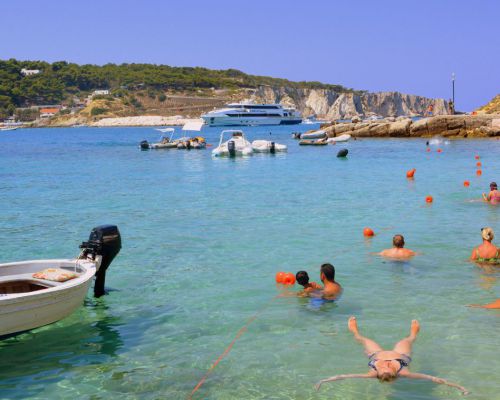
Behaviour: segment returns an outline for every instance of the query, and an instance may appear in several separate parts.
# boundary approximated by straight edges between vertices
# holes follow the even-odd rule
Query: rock
[[[429,118],[427,120],[427,126],[428,134],[431,136],[437,136],[442,135],[447,131],[448,127],[447,122],[447,117],[443,117],[439,116],[441,117],[437,117]]]
[[[361,118],[358,116],[354,116],[353,118],[352,116],[351,122],[353,123],[357,123],[361,122]]]
[[[372,136],[379,137],[388,136],[389,128],[390,123],[377,123],[375,124],[370,124],[369,130],[371,135]]]
[[[428,132],[427,123],[428,118],[424,118],[414,122],[410,125],[410,136],[417,136],[415,137],[424,136],[428,136]]]
[[[405,137],[410,135],[410,130],[409,128],[412,122],[412,120],[408,118],[400,120],[399,120],[389,125],[388,135],[392,137]]]

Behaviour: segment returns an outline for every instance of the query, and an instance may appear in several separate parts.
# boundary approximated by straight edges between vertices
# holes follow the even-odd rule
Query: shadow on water
[[[438,400],[443,398],[435,394],[436,387],[441,385],[436,384],[429,381],[404,379],[401,378],[392,384],[392,391],[387,395],[387,400],[399,400],[403,399],[414,400],[422,399],[429,400]],[[460,392],[453,388],[448,388],[449,392],[454,394],[449,398],[456,398],[461,397]],[[437,372],[431,369],[427,369],[424,371],[411,371],[414,372],[419,372],[435,376],[439,376]]]
[[[36,386],[28,386],[34,391],[30,394],[24,386],[28,379],[45,383],[51,383],[59,381],[77,365],[81,366],[85,365],[100,364],[116,357],[118,350],[124,346],[120,335],[119,328],[122,324],[120,318],[108,314],[108,308],[102,300],[86,299],[85,304],[85,310],[79,312],[77,318],[68,317],[75,322],[68,325],[68,319],[18,335],[0,342],[0,390],[3,396],[11,397],[20,394],[18,385],[23,386],[23,396],[37,394]]]

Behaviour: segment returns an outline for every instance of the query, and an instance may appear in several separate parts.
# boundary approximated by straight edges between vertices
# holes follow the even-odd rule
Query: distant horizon
[[[456,73],[455,90],[456,110],[471,111],[486,104],[500,92],[498,69],[500,62],[500,35],[496,34],[497,18],[500,13],[500,3],[490,0],[474,5],[464,0],[435,2],[427,0],[402,4],[395,0],[376,2],[358,0],[353,2],[318,0],[299,7],[284,1],[269,3],[257,0],[243,12],[230,1],[222,0],[212,4],[194,0],[166,3],[144,0],[140,5],[131,0],[101,2],[90,0],[84,4],[55,1],[48,3],[27,0],[22,3],[7,3],[3,5],[3,20],[0,26],[0,36],[8,38],[0,53],[0,59],[56,61],[96,65],[134,63],[206,68],[219,70],[236,69],[251,75],[268,76],[296,81],[318,81],[370,92],[397,92],[431,98],[451,99],[452,95],[451,74]]]

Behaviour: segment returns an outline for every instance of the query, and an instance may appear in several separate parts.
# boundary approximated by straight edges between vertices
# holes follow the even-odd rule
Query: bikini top
[[[490,258],[484,258],[479,256],[479,251],[476,247],[476,257],[475,261],[480,262],[490,263],[495,264],[500,264],[500,250],[497,250],[497,251],[494,257]]]

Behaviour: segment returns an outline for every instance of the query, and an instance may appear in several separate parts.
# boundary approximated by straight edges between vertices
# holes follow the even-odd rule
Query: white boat
[[[254,152],[268,153],[285,152],[287,151],[287,147],[286,145],[277,143],[272,141],[264,140],[256,140],[252,142],[252,148]]]
[[[264,104],[242,103],[233,103],[225,105],[225,108],[213,110],[201,116],[205,124],[211,126],[248,126],[271,125],[298,124],[302,122],[301,114],[293,108],[287,108],[280,104]]]
[[[177,149],[178,145],[190,139],[189,137],[182,137],[174,140],[173,137],[175,132],[175,128],[164,128],[162,131],[163,133],[160,138],[160,141],[156,143],[150,143],[146,140],[140,141],[140,147],[142,150],[155,149]],[[167,134],[170,133],[170,135]]]
[[[302,133],[300,136],[300,139],[315,139],[326,138],[327,136],[326,132],[323,130],[319,130],[315,131],[306,133]]]
[[[349,134],[343,134],[337,137],[328,138],[327,140],[327,144],[328,143],[345,142],[350,140],[351,139],[351,135]]]
[[[25,261],[0,264],[0,337],[9,336],[59,321],[72,313],[81,306],[94,276],[96,276],[94,294],[98,297],[104,294],[105,273],[111,262],[121,249],[121,238],[117,227],[112,225],[105,225],[93,229],[88,242],[81,243],[82,252],[77,259],[57,259]]]
[[[0,131],[11,131],[16,130],[20,127],[14,126],[3,126],[5,127],[0,127]]]
[[[232,157],[237,156],[247,156],[253,154],[253,149],[251,143],[245,138],[244,133],[240,130],[223,130],[220,137],[219,145],[212,151],[212,155],[216,157],[221,156],[228,156]],[[231,138],[224,142],[224,134],[230,134]]]

